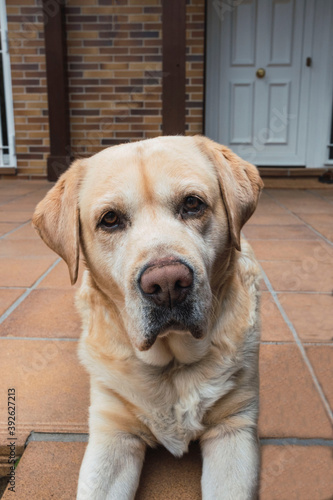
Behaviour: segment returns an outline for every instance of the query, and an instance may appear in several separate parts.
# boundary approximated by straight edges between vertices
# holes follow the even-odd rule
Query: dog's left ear
[[[228,148],[217,143],[203,136],[195,136],[195,140],[199,148],[214,165],[218,176],[222,198],[224,202],[228,218],[231,241],[232,245],[238,250],[240,250],[240,233],[243,226],[254,212],[257,205],[260,193],[264,186],[257,168],[253,165],[243,160]]]
[[[59,179],[55,185],[37,206],[34,213],[32,221],[33,225],[44,242],[66,262],[68,266],[72,285],[77,281],[79,260],[79,218],[78,197],[79,185],[82,174],[83,165],[81,161],[77,159],[71,166]]]

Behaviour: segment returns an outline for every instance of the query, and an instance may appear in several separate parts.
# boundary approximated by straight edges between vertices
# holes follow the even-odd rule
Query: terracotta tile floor
[[[249,239],[263,268],[262,297],[262,340],[260,353],[261,393],[261,409],[259,427],[262,447],[261,500],[327,500],[333,497],[332,423],[333,395],[333,190],[304,190],[271,189],[264,191],[257,211],[244,229],[244,236]],[[34,206],[51,186],[45,181],[1,180],[0,185],[0,364],[1,368],[0,413],[0,476],[7,473],[7,389],[15,386],[17,397],[17,455],[23,455],[16,471],[16,498],[23,500],[74,499],[77,477],[86,442],[89,397],[87,376],[78,362],[76,352],[80,328],[78,317],[73,310],[74,289],[70,288],[66,265],[43,245],[29,225]],[[177,461],[164,449],[150,450],[147,455],[136,500],[199,500],[201,463],[199,446],[194,442],[188,455]],[[12,494],[8,489],[2,498],[10,500]]]

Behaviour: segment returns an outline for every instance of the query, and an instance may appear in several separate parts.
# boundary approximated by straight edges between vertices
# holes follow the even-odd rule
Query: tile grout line
[[[89,433],[57,432],[38,432],[32,431],[26,441],[24,447],[25,447],[31,442],[88,442]],[[285,438],[259,438],[261,445],[269,445],[286,446],[290,445],[297,446],[326,446],[333,447],[333,439],[315,438],[299,438],[287,437]]]
[[[70,337],[33,337],[11,336],[0,336],[0,343],[2,339],[3,340],[16,340],[39,341],[56,341],[77,342],[81,339],[78,338]],[[289,341],[262,341],[261,339],[260,344],[267,345],[293,345],[295,340]],[[302,342],[307,346],[324,346],[333,347],[333,342]]]
[[[293,325],[280,302],[278,297],[261,265],[259,264],[261,268],[262,274],[267,287],[271,294],[284,320],[289,328],[300,351],[304,361],[312,377],[313,382],[318,392],[327,413],[330,420],[333,424],[333,413],[329,405],[325,395],[321,386],[319,383],[311,363],[308,358],[304,347]]]
[[[34,191],[27,193],[24,195],[19,196],[10,202],[6,202],[2,204],[0,204],[0,206],[3,206],[17,200],[21,201],[21,199],[32,194],[39,193],[37,192],[41,190],[45,188],[44,187],[40,187]],[[16,231],[20,229],[26,225],[30,222],[31,222],[31,218],[30,216],[29,220],[23,223],[19,226],[1,236],[0,235],[0,239],[2,239]],[[36,205],[37,207],[37,202]]]
[[[4,239],[7,236],[15,232],[25,226],[31,222],[31,219],[29,219],[29,220],[23,223],[17,227],[9,231],[1,236],[0,235],[0,240]]]
[[[26,290],[27,287],[21,286],[16,286],[18,287],[12,286],[0,286],[0,290]]]
[[[282,208],[286,210],[289,214],[293,215],[312,231],[318,236],[331,246],[333,246],[333,243],[327,238],[305,221],[298,215],[294,213],[282,203],[278,200],[275,199],[273,195],[269,194],[268,196],[272,199],[274,203],[275,203]]]
[[[313,242],[318,241],[318,238],[309,238],[305,239],[293,238],[288,239],[286,238],[251,238],[247,237],[248,240],[251,241],[277,241],[281,242],[281,241],[285,242],[292,241],[302,242],[307,241]],[[264,227],[264,225],[257,225],[257,227]],[[273,226],[269,225],[266,226],[272,227]],[[305,224],[306,224],[303,220],[302,222]],[[278,226],[278,227],[282,227],[282,226]],[[252,228],[254,226],[253,224]],[[283,226],[283,227],[287,227],[285,226]]]
[[[313,192],[312,190],[308,190],[310,193],[316,197],[317,197],[322,200],[330,204],[333,204],[333,200],[332,202],[331,200],[326,198],[318,193]]]
[[[294,343],[294,341],[262,341],[261,339],[260,343],[264,345],[293,345]],[[326,346],[333,347],[333,341],[331,342],[302,342],[308,346]]]
[[[34,194],[39,193],[37,192],[45,188],[42,186],[37,189],[27,193],[15,197],[15,195],[13,200],[4,202],[5,203],[0,203],[1,208],[2,207],[11,203],[18,200],[19,202],[20,200],[21,202],[22,198],[27,197]],[[51,189],[52,185],[50,188]],[[36,204],[37,205],[38,201]]]
[[[25,443],[24,448],[31,442],[88,442],[89,433],[62,433],[52,432],[48,433],[38,432],[32,431],[29,435]]]
[[[313,438],[294,438],[288,437],[290,438],[259,438],[262,445],[275,445],[279,446],[283,445],[304,446],[326,446],[333,447],[333,439]]]
[[[304,344],[307,346],[332,346],[333,348],[333,341],[331,342],[319,342],[303,341],[303,345]]]
[[[332,296],[332,293],[330,292],[310,291],[304,291],[306,290],[300,291],[289,291],[283,290],[285,291],[276,291],[276,292],[278,295],[283,294],[296,294],[301,295],[299,294],[317,295],[321,295]],[[278,261],[281,262],[300,262],[298,261]],[[258,262],[275,262],[273,261],[267,261],[262,260]]]
[[[64,337],[66,338],[58,337],[31,337],[11,336],[0,336],[0,343],[2,339],[3,340],[18,340],[39,341],[59,341],[74,342],[78,342],[80,338],[70,338]]]
[[[25,299],[41,282],[55,267],[61,260],[61,258],[57,258],[55,262],[39,277],[31,287],[27,288],[25,292],[1,315],[0,320],[0,324],[2,324],[7,318]]]
[[[265,283],[275,302],[284,320],[289,328],[300,351],[304,361],[312,377],[313,382],[318,392],[330,420],[333,424],[333,414],[322,388],[318,381],[311,363],[310,363],[303,345],[292,323],[286,313],[279,300],[277,292],[273,288],[259,260],[260,266]],[[331,246],[333,246],[333,243],[315,229],[296,214],[289,209],[282,203],[275,199],[274,195],[269,194],[266,189],[265,193],[274,203],[284,209],[288,213],[299,220],[322,240],[323,240]]]
[[[327,238],[314,228],[300,217],[298,216],[297,216],[300,221],[307,227],[316,234],[319,238],[324,240],[325,242],[331,246],[333,246],[333,243]],[[319,241],[316,239],[312,240],[306,240],[309,241]]]

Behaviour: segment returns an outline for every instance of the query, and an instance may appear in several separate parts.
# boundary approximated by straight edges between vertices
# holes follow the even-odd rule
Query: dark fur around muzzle
[[[194,300],[189,297],[188,299],[172,309],[150,305],[144,305],[143,310],[144,336],[146,342],[141,350],[148,350],[154,343],[158,335],[162,334],[168,331],[176,330],[181,331],[189,331],[195,339],[199,339],[203,337],[205,333],[207,322],[207,316],[208,312],[203,303],[199,304],[198,299]]]

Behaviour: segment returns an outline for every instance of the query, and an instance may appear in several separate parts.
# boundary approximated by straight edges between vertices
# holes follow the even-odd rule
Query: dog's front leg
[[[203,500],[255,500],[257,497],[259,466],[259,446],[255,431],[252,429],[235,429],[225,433],[217,433],[216,437],[206,439],[203,437],[201,444],[203,459],[203,470],[201,483],[202,487],[202,496]]]
[[[145,445],[139,437],[122,432],[112,434],[91,435],[81,467],[78,486],[77,500],[133,500],[138,486],[138,485],[145,453]]]

